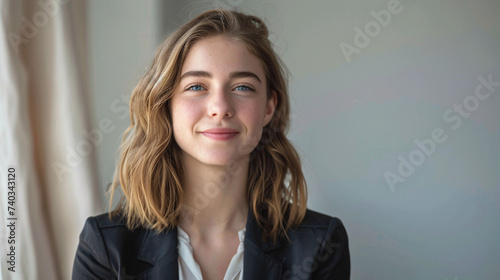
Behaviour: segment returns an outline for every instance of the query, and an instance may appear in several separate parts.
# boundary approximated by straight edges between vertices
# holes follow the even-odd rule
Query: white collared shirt
[[[193,250],[190,244],[190,239],[188,234],[178,226],[178,251],[179,255],[178,259],[179,273],[179,280],[203,280],[201,270],[193,255]],[[244,248],[245,228],[244,228],[238,232],[240,242],[236,253],[232,258],[225,274],[223,280],[243,280],[243,266]]]

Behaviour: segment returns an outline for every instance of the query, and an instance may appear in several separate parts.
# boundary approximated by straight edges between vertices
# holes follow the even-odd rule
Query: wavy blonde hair
[[[199,40],[211,36],[220,35],[243,42],[253,54],[262,61],[268,85],[267,97],[271,98],[272,89],[277,93],[277,103],[274,116],[268,125],[264,127],[262,136],[257,146],[250,154],[247,188],[247,199],[258,225],[263,231],[263,240],[277,238],[286,235],[286,231],[299,225],[305,216],[307,199],[307,188],[298,154],[285,135],[288,129],[290,109],[285,68],[281,60],[273,50],[267,27],[260,18],[238,12],[225,10],[210,10],[198,16],[179,28],[167,37],[158,47],[152,64],[134,90],[130,100],[131,124],[124,134],[117,167],[111,187],[109,206],[111,211],[115,190],[120,186],[123,194],[116,208],[110,212],[110,218],[119,213],[125,215],[128,228],[132,229],[141,226],[161,230],[177,227],[183,199],[181,150],[174,139],[171,114],[169,109],[171,100],[179,81],[182,65],[191,47]]]

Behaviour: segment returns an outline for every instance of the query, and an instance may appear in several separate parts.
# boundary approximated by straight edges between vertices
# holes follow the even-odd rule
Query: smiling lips
[[[238,131],[226,128],[212,128],[214,129],[209,129],[201,132],[203,135],[212,139],[219,140],[228,140],[233,138],[239,133]]]

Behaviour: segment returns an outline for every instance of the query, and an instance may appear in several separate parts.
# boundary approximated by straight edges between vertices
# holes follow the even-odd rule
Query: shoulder
[[[284,239],[284,246],[275,252],[271,253],[275,258],[284,260],[284,270],[286,275],[291,276],[297,276],[309,274],[314,275],[314,279],[349,279],[350,271],[350,258],[347,231],[342,221],[338,218],[308,209],[302,222],[297,228],[287,231],[289,240]]]
[[[138,247],[139,243],[143,240],[141,239],[148,230],[144,228],[139,228],[131,230],[127,227],[126,220],[123,216],[117,215],[110,217],[108,212],[100,215],[87,218],[86,222],[80,235],[80,242],[91,244],[98,244],[104,246],[104,248],[121,249]],[[137,244],[137,246],[133,245]]]
[[[342,221],[338,217],[334,217],[326,214],[307,209],[306,214],[303,220],[299,226],[291,232],[301,235],[310,237],[310,235],[315,235],[316,238],[325,238],[334,236],[342,240],[347,244],[347,232],[345,227]]]
[[[97,242],[97,243],[104,242],[109,240],[114,239],[133,234],[135,232],[129,230],[126,225],[126,220],[121,216],[117,215],[110,218],[109,213],[105,213],[87,218],[82,231],[80,235],[80,241],[91,244]]]
[[[316,240],[335,237],[341,241],[347,244],[347,232],[343,223],[339,218],[315,211],[313,210],[307,209],[306,213],[304,218],[298,227],[294,229],[289,231],[289,236],[294,236],[301,239],[314,237]]]
[[[330,224],[334,224],[332,225],[337,226],[343,227],[343,225],[340,219],[329,215],[318,212],[313,210],[307,209],[306,214],[303,220],[299,226],[300,227],[309,227],[326,228],[330,226]]]
[[[80,238],[74,262],[73,273],[73,279],[110,279],[119,274],[119,268],[131,261],[135,259],[140,249],[141,244],[148,229],[140,228],[133,230],[129,230],[126,225],[126,220],[120,216],[109,217],[109,212],[99,215],[87,218],[84,226],[80,234]],[[135,267],[131,265],[127,267]]]
[[[122,216],[118,215],[114,216],[110,219],[109,213],[105,213],[95,216],[88,217],[85,223],[83,233],[86,230],[94,231],[97,230],[120,227],[126,227],[126,221]]]

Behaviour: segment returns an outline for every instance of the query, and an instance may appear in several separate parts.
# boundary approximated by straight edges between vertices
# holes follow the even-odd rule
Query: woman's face
[[[249,154],[257,145],[262,135],[263,128],[272,118],[276,104],[276,93],[272,91],[272,98],[268,99],[266,92],[267,86],[263,67],[261,61],[247,49],[243,43],[219,36],[202,39],[193,45],[186,58],[182,68],[180,82],[171,101],[171,110],[175,141],[183,151],[183,157],[188,157],[207,165],[222,165],[248,158]]]

